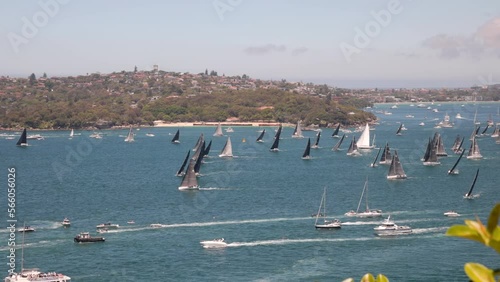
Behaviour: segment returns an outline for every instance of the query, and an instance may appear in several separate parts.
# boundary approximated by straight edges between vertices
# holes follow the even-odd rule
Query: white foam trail
[[[431,228],[422,228],[414,229],[413,228],[412,233],[417,234],[434,233],[442,233],[448,229],[450,227],[435,227]]]
[[[379,225],[381,221],[358,221],[354,222],[342,222],[342,225],[349,225],[353,226],[360,225]]]
[[[199,190],[209,191],[212,190],[238,190],[235,188],[226,188],[212,187],[208,187],[206,188],[199,188]]]
[[[363,241],[372,240],[376,237],[364,237],[360,238],[334,238],[336,239],[328,238],[322,238],[300,239],[288,239],[266,240],[250,242],[236,242],[230,243],[226,246],[231,247],[256,246],[269,245],[279,245],[294,244],[303,243],[326,242],[334,242],[357,241]]]

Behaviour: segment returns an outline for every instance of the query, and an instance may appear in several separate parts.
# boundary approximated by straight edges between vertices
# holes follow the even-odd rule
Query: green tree
[[[30,85],[34,85],[35,84],[37,80],[35,75],[33,72],[29,77],[29,81]]]

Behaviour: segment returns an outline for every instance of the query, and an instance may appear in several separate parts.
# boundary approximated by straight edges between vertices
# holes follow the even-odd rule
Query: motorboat
[[[110,230],[106,228],[100,228],[102,229],[97,229],[96,232],[99,233],[106,233]]]
[[[31,134],[33,135],[28,135],[27,138],[29,140],[44,140],[44,137],[39,134]]]
[[[332,219],[334,220],[324,220],[324,222],[322,223],[316,223],[315,226],[316,229],[336,229],[341,228],[342,223],[341,222],[341,221],[337,219]]]
[[[375,234],[379,236],[386,236],[403,235],[412,233],[412,231],[411,227],[407,226],[400,226],[394,223],[395,222],[390,219],[389,215],[388,218],[383,221],[380,225],[374,228]]]
[[[224,238],[219,238],[217,239],[205,241],[201,241],[200,244],[201,244],[203,248],[224,248],[228,246],[229,245],[225,242]]]
[[[455,211],[449,210],[451,211],[444,212],[444,216],[453,217],[458,217],[461,215]]]
[[[134,220],[130,220],[126,223],[129,224],[135,224],[135,221]]]
[[[158,223],[157,223],[150,224],[150,227],[155,228],[159,228],[163,227],[163,225]]]
[[[146,136],[150,137],[154,137],[155,135],[151,133],[146,133]]]
[[[419,123],[419,126],[425,126],[425,124],[426,123],[423,122]]]
[[[102,237],[92,237],[89,232],[81,232],[81,233],[74,237],[74,242],[80,243],[95,242],[104,242],[106,238]]]
[[[13,273],[4,279],[4,282],[31,282],[35,281],[48,282],[71,282],[71,278],[61,273],[51,272],[42,272],[37,268],[33,268],[31,269],[24,269],[19,273]]]
[[[229,127],[224,130],[228,133],[230,133],[234,132],[233,128],[231,127]]]
[[[68,218],[64,218],[64,219],[61,224],[62,224],[63,227],[70,227],[71,223],[69,219]]]
[[[30,232],[34,232],[36,230],[33,227],[29,226],[25,226],[22,228],[18,229],[18,232],[22,232],[26,233]]]
[[[104,224],[100,224],[95,227],[98,229],[104,229],[102,228],[111,229],[115,229],[119,228],[119,225],[118,224],[106,223],[102,223]]]

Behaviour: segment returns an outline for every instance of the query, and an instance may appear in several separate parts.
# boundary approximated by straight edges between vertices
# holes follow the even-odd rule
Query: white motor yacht
[[[224,238],[218,238],[220,239],[216,239],[207,241],[201,241],[200,243],[203,247],[204,248],[223,248],[227,247],[228,244],[225,242]]]
[[[381,236],[388,236],[401,235],[413,233],[411,227],[407,226],[399,226],[392,221],[389,216],[388,218],[383,221],[380,225],[374,228],[375,234]]]

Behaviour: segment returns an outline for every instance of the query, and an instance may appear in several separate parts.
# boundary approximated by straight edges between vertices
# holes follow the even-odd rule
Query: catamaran
[[[336,229],[341,228],[341,221],[337,219],[331,220],[327,220],[326,209],[326,188],[325,186],[324,191],[317,214],[316,215],[315,228],[318,229]],[[320,217],[323,218],[323,223],[318,223]]]
[[[374,144],[370,144],[370,129],[368,123],[367,123],[359,139],[356,144],[358,149],[371,149],[375,147]]]
[[[396,179],[404,179],[408,178],[404,171],[396,150],[395,149],[394,153],[387,177],[387,179],[391,180]]]
[[[180,138],[180,130],[178,129],[175,134],[171,141],[171,143],[178,144],[180,143],[179,136]]]
[[[124,141],[127,142],[132,142],[136,141],[134,139],[134,134],[132,130],[132,126],[130,126],[129,132],[127,136]]]
[[[190,159],[188,167],[180,185],[178,188],[180,190],[199,190],[200,187],[199,187],[194,169],[195,164],[196,160]]]
[[[478,177],[479,169],[477,169],[474,179],[471,186],[469,190],[464,196],[465,199],[473,199],[479,197],[479,194],[473,195],[472,192],[473,190]]]
[[[373,210],[369,209],[368,202],[368,195],[367,197],[368,191],[368,178],[365,182],[364,186],[356,211],[352,210],[344,214],[347,216],[352,217],[370,218],[374,217],[378,217],[382,215],[382,211],[380,210]],[[358,210],[360,210],[360,206],[363,199],[363,195],[365,197],[365,201],[366,205],[365,211],[361,212]]]
[[[265,133],[265,129],[264,128],[256,140],[256,142],[262,143],[264,142],[263,139]]]
[[[16,144],[17,146],[21,146],[23,147],[28,146],[27,139],[27,134],[26,129],[25,127],[17,143]]]
[[[222,128],[220,123],[218,123],[217,127],[213,135],[214,136],[219,136],[217,137],[223,136],[223,133]]]
[[[457,175],[459,174],[459,170],[457,169],[456,168],[458,164],[465,152],[465,149],[464,151],[463,149],[461,154],[453,166],[449,171],[448,169],[448,175]]]
[[[302,136],[301,124],[300,126],[300,121],[298,121],[295,127],[294,131],[292,135],[292,138],[304,138],[303,134]]]
[[[332,149],[334,151],[338,151],[340,146],[342,143],[345,137],[345,134],[343,134],[340,140],[336,143]]]
[[[281,124],[278,128],[274,138],[274,141],[270,149],[270,151],[274,152],[278,152],[280,150],[278,149],[280,137],[282,129],[282,128]]]
[[[383,151],[380,159],[379,164],[390,165],[392,160],[392,157],[388,143],[387,141]]]
[[[319,143],[321,135],[321,133],[319,130],[316,135],[315,143],[310,147],[314,149],[320,148],[319,147]]]
[[[467,159],[479,159],[483,158],[483,157],[480,152],[478,144],[476,140],[476,138],[472,138],[471,144],[468,154]]]
[[[226,142],[220,154],[219,153],[219,157],[233,157],[232,146],[232,145],[230,137],[228,137]]]
[[[311,159],[310,152],[311,147],[310,142],[310,138],[308,138],[308,141],[304,152],[302,156],[302,159],[307,159],[307,160]]]

